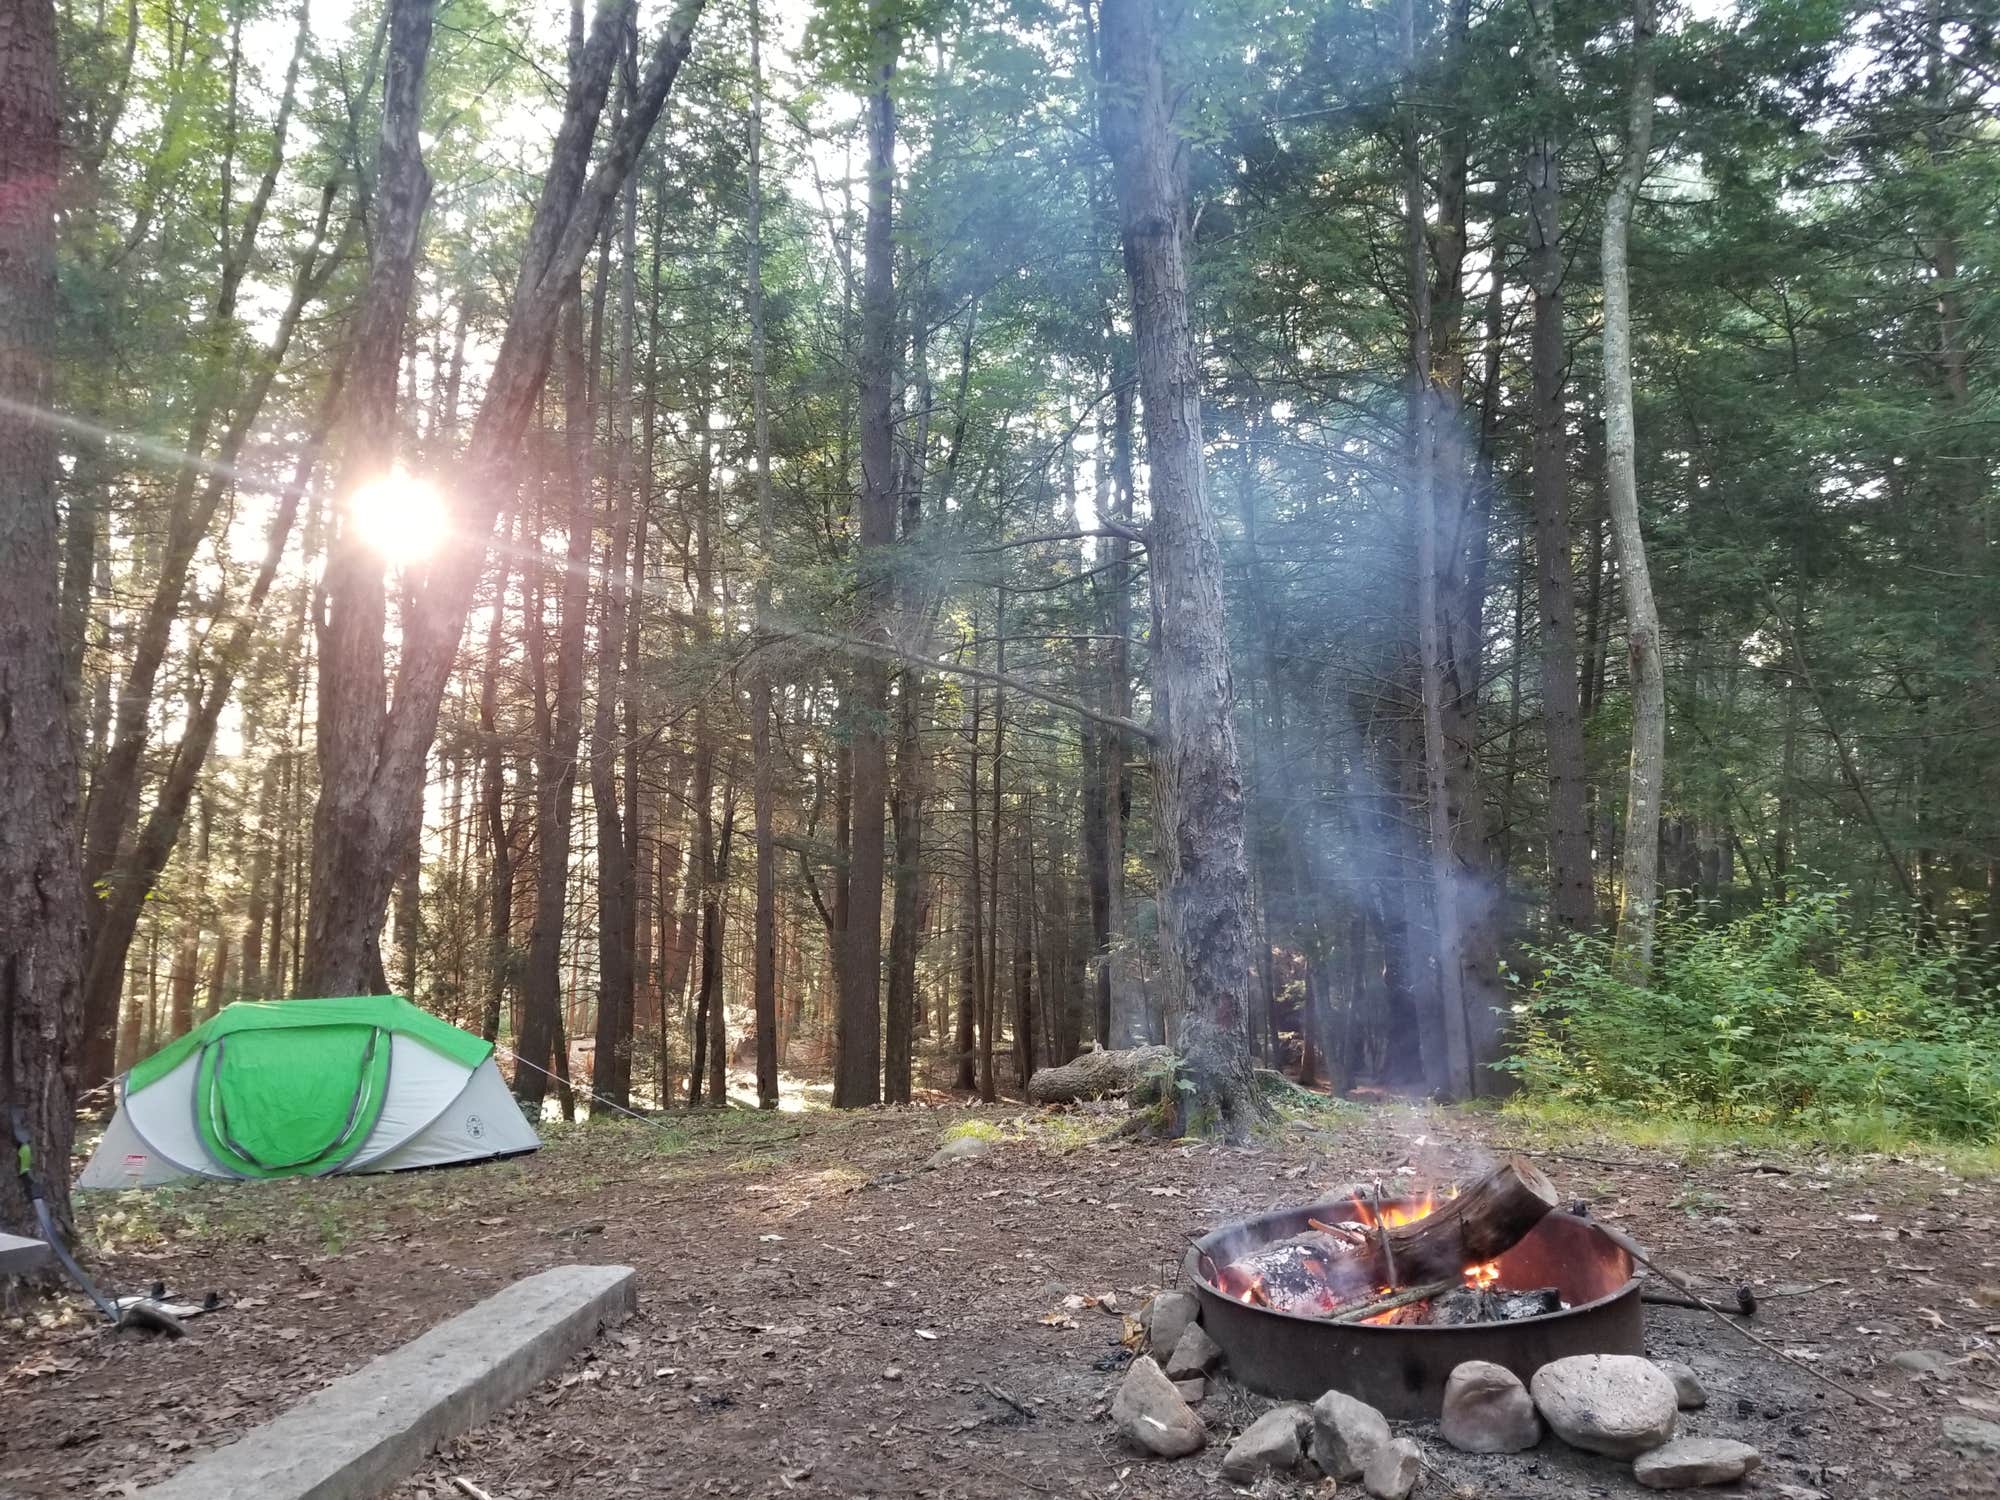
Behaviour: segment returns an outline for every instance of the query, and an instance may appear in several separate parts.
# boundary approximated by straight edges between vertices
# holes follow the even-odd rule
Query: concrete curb
[[[205,1455],[171,1478],[141,1492],[141,1500],[372,1500],[412,1471],[437,1444],[466,1430],[530,1391],[596,1338],[603,1325],[626,1317],[636,1308],[635,1271],[628,1266],[557,1267],[523,1278],[447,1322],[322,1389],[228,1446]]]

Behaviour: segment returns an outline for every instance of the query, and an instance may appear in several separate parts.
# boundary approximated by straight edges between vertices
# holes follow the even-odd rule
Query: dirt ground
[[[1186,1238],[1221,1221],[1405,1169],[1439,1183],[1472,1176],[1506,1147],[1528,1147],[1562,1187],[1678,1265],[1764,1290],[1756,1330],[1800,1359],[1875,1393],[1894,1414],[1859,1405],[1687,1311],[1648,1307],[1651,1351],[1691,1362],[1712,1396],[1684,1429],[1755,1443],[1766,1467],[1744,1488],[1781,1499],[2000,1495],[2000,1458],[1954,1452],[1940,1430],[1948,1415],[2000,1421],[2000,1186],[1921,1161],[1717,1153],[1690,1159],[1613,1143],[1529,1138],[1507,1117],[1356,1107],[1286,1124],[1250,1150],[1106,1140],[1112,1116],[950,1106],[846,1115],[725,1113],[573,1129],[522,1161],[402,1177],[188,1189],[98,1198],[84,1209],[107,1285],[221,1293],[230,1306],[193,1322],[185,1341],[91,1331],[76,1311],[17,1304],[0,1327],[0,1498],[127,1495],[523,1273],[566,1261],[629,1263],[640,1270],[641,1311],[533,1395],[447,1447],[395,1492],[396,1500],[454,1496],[459,1475],[501,1500],[548,1496],[1175,1497],[1237,1493],[1217,1475],[1227,1438],[1269,1404],[1224,1382],[1203,1405],[1211,1446],[1179,1464],[1130,1451],[1105,1416],[1123,1359],[1121,1315],[1063,1302],[1080,1293],[1132,1310],[1174,1276]],[[1525,1456],[1469,1458],[1417,1423],[1430,1498],[1642,1495],[1623,1466],[1546,1442]],[[992,1135],[989,1154],[939,1171],[918,1170],[953,1126]],[[1937,1350],[1943,1373],[1911,1376],[1887,1361],[1905,1350]],[[1264,1484],[1264,1496],[1324,1495],[1302,1478]]]

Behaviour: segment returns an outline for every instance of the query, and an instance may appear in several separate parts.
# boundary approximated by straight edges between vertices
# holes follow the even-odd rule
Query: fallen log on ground
[[[1149,1046],[1131,1049],[1110,1051],[1094,1048],[1065,1064],[1036,1071],[1030,1079],[1027,1092],[1031,1101],[1044,1104],[1068,1103],[1119,1096],[1128,1092],[1149,1075],[1171,1064],[1174,1053],[1166,1046]]]

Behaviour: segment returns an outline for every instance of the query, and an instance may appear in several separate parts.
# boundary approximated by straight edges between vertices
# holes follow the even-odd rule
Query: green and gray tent
[[[138,1064],[121,1082],[119,1108],[79,1181],[83,1188],[150,1186],[191,1176],[243,1179],[383,1172],[487,1159],[535,1150],[540,1141],[513,1100],[493,1059],[494,1047],[395,996],[232,1003],[191,1032]]]

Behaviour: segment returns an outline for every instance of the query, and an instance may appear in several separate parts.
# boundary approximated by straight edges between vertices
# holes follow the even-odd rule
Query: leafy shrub
[[[1857,928],[1844,892],[1817,890],[1716,926],[1692,915],[1663,922],[1648,982],[1636,984],[1604,938],[1578,936],[1542,955],[1537,978],[1517,996],[1514,1050],[1499,1066],[1517,1074],[1529,1095],[1731,1120],[1805,1124],[1837,1133],[1973,1142],[2000,1141],[2000,1000],[1968,954],[1946,945],[1919,946],[1904,927]]]

